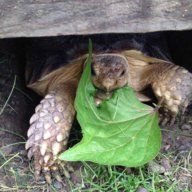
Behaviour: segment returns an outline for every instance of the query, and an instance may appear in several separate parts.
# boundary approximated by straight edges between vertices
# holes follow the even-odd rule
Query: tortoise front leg
[[[163,109],[163,111],[171,117],[173,123],[175,118],[179,112],[180,113],[182,114],[184,113],[192,98],[192,74],[188,71],[182,67],[173,64],[167,63],[162,63],[160,64],[156,64],[158,65],[153,67],[157,69],[155,71],[151,73],[153,77],[151,78],[151,82],[152,88],[158,100],[160,105]]]
[[[70,83],[60,84],[54,89],[49,92],[35,109],[35,114],[31,117],[30,122],[30,127],[28,131],[28,140],[26,144],[26,148],[28,151],[28,159],[34,158],[35,175],[37,180],[38,180],[40,174],[43,173],[47,182],[51,184],[51,172],[57,172],[59,167],[60,162],[57,157],[59,153],[65,150],[68,141],[69,135],[71,129],[75,114],[74,105],[74,99],[76,90],[76,86],[74,82],[68,82]]]

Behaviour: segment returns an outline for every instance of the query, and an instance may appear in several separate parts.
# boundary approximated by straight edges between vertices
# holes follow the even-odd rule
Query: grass
[[[155,161],[159,165],[162,159],[166,159],[171,162],[171,166],[170,170],[160,173],[158,171],[151,170],[147,165],[137,168],[130,168],[111,166],[103,166],[92,163],[85,163],[87,162],[80,163],[80,168],[76,170],[76,175],[80,182],[75,184],[69,179],[65,179],[68,187],[68,191],[73,192],[120,192],[118,191],[127,192],[136,192],[140,188],[145,188],[149,192],[191,192],[190,187],[190,183],[185,182],[179,177],[182,175],[188,178],[192,178],[192,151],[186,152],[177,156],[173,153],[164,154],[160,153],[157,157]],[[40,184],[35,183],[34,180],[32,165],[27,162],[26,156],[21,153],[24,151],[14,153],[7,156],[3,153],[3,148],[11,146],[9,145],[0,148],[0,191],[27,191],[31,192],[36,191],[62,191],[62,189],[58,189],[54,184],[50,186],[44,183]],[[12,143],[11,145],[23,145],[23,142]]]
[[[156,173],[148,170],[146,166],[131,170],[127,168],[121,168],[113,166],[102,166],[94,164],[88,163],[83,163],[80,169],[80,173],[81,181],[78,185],[74,185],[69,179],[68,182],[69,188],[71,192],[79,192],[83,191],[88,192],[103,192],[107,191],[112,192],[117,192],[121,191],[130,192],[136,192],[140,188],[144,188],[150,192],[177,192],[181,191],[185,192],[189,192],[191,191],[187,183],[186,184],[182,183],[182,187],[180,182],[177,178],[177,174],[179,174],[183,171],[191,177],[191,169],[188,164],[186,169],[186,162],[190,154],[186,155],[188,156],[183,157],[182,161],[172,167],[172,169],[169,173],[163,174]],[[5,174],[4,177],[9,176],[7,177],[12,178],[11,185],[7,184],[0,184],[0,191],[38,191],[45,191],[49,189],[51,191],[59,191],[54,185],[49,186],[46,184],[39,185],[33,182],[33,174],[26,169],[24,173],[18,169],[22,167],[13,167],[13,162],[19,159],[24,161],[23,157],[18,153],[13,155],[8,159],[4,160],[1,169],[4,169]]]
[[[156,173],[148,170],[147,165],[136,169],[131,170],[127,168],[121,168],[120,171],[118,167],[111,167],[94,165],[91,166],[88,164],[83,168],[84,182],[88,184],[90,188],[88,189],[91,191],[127,191],[134,192],[140,188],[144,188],[151,192],[164,192],[171,191],[169,192],[177,191],[180,187],[178,186],[179,182],[176,178],[177,173],[185,167],[184,163],[189,156],[186,156],[180,163],[173,166],[169,173],[158,174],[160,173],[156,172]],[[179,190],[189,192],[188,184]],[[189,174],[192,170],[188,163],[186,170]]]

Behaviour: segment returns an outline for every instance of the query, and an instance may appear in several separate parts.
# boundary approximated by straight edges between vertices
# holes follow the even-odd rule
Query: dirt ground
[[[23,72],[19,72],[15,67],[20,60],[13,55],[2,52],[0,52],[0,191],[17,191],[21,192],[28,191],[33,191],[37,192],[44,191],[89,191],[89,184],[82,182],[82,171],[85,164],[79,163],[73,164],[74,170],[70,177],[65,179],[63,183],[61,183],[54,181],[52,186],[48,186],[42,179],[39,183],[35,182],[33,172],[33,167],[26,157],[26,152],[24,148],[24,144],[26,141],[26,135],[29,119],[34,110],[35,105],[39,102],[39,97],[26,89],[23,77]],[[192,191],[192,131],[192,107],[190,106],[183,118],[178,118],[173,126],[167,126],[162,128],[163,138],[161,153],[156,159],[147,165],[147,169],[152,172],[156,172],[159,174],[165,175],[165,178],[169,176],[170,172],[174,172],[172,180],[177,183],[177,192],[185,190]],[[145,189],[138,189],[141,191],[145,192]],[[80,189],[77,187],[81,186]]]

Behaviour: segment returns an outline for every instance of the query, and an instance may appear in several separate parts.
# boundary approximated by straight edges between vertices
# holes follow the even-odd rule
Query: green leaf
[[[59,158],[66,161],[90,161],[107,165],[121,165],[129,167],[134,167],[142,165],[153,159],[159,151],[161,143],[161,133],[158,124],[158,116],[155,110],[151,107],[140,102],[136,97],[132,88],[126,87],[116,90],[113,95],[109,100],[105,100],[102,104],[97,107],[94,101],[94,95],[96,91],[95,87],[92,85],[90,77],[91,77],[91,52],[89,48],[89,55],[86,66],[79,84],[75,101],[75,106],[77,113],[77,120],[79,121],[83,134],[82,140],[77,144],[60,155]]]

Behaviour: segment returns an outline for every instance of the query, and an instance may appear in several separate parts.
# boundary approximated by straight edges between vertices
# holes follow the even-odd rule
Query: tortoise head
[[[91,66],[92,80],[93,83],[97,88],[106,92],[109,92],[127,85],[128,81],[128,63],[125,57],[119,54],[112,54],[109,53],[105,54],[101,54],[93,55],[92,64]]]

